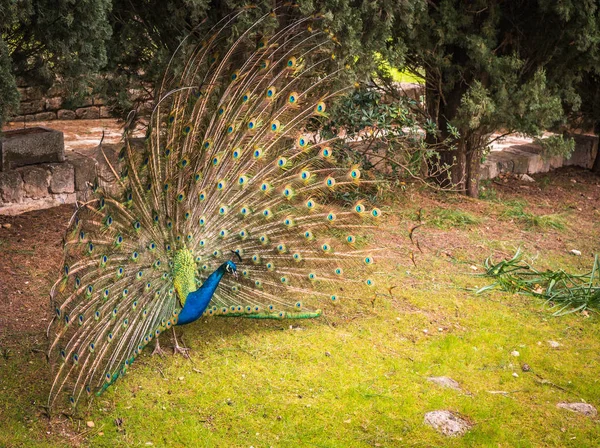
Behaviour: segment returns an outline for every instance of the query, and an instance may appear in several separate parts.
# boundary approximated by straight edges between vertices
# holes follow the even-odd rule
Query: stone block
[[[73,120],[77,118],[77,116],[75,112],[70,110],[63,109],[58,111],[58,119],[63,120]]]
[[[87,191],[96,178],[96,161],[92,158],[73,153],[69,155],[68,162],[74,166],[74,173],[75,191],[79,193],[80,192]]]
[[[57,118],[57,114],[54,112],[42,112],[34,115],[36,121],[49,121],[54,120]]]
[[[41,89],[36,87],[26,87],[18,89],[21,97],[21,101],[30,102],[28,101],[41,100],[43,97],[43,93]]]
[[[11,171],[9,172],[0,172],[0,201],[4,203],[9,203],[20,202],[23,197],[24,187],[23,180],[20,173],[16,171]]]
[[[96,96],[92,98],[93,104],[95,106],[101,106],[105,105],[105,103],[104,99],[98,96]]]
[[[51,111],[59,110],[62,106],[64,100],[60,97],[54,97],[52,98],[47,98],[45,101],[45,106],[46,110]]]
[[[45,165],[48,166],[51,172],[51,176],[49,186],[50,192],[54,194],[69,193],[75,193],[74,178],[74,166],[67,162],[68,163],[58,163]]]
[[[43,100],[35,100],[33,101],[29,101],[21,102],[20,105],[19,114],[24,115],[34,114],[39,112],[43,112],[45,103]]]
[[[62,86],[58,85],[54,85],[48,89],[46,93],[47,98],[48,97],[64,97],[66,92],[65,91]]]
[[[589,169],[592,168],[598,148],[598,137],[591,135],[570,135],[575,141],[575,147],[573,152],[569,158],[565,160],[564,165],[569,166],[573,165]]]
[[[100,113],[99,111],[100,118],[111,118],[111,113],[109,108],[105,106],[101,106],[100,109]]]
[[[40,198],[48,196],[49,192],[48,190],[50,178],[50,171],[42,166],[35,165],[33,166],[24,167],[17,169],[21,174],[23,180],[25,196],[31,198]]]
[[[97,107],[82,107],[84,108],[79,108],[75,111],[78,118],[85,119],[97,119],[100,117],[99,108]]]
[[[7,171],[18,167],[43,163],[62,162],[65,160],[64,151],[64,138],[62,132],[47,128],[41,127],[33,127],[31,128],[21,129],[10,131],[6,131],[0,141],[0,171]]]

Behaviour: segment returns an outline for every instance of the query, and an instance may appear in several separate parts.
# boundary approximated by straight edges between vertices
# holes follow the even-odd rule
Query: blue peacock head
[[[236,277],[238,276],[237,271],[237,266],[234,262],[233,260],[229,260],[230,261],[227,261],[223,264],[224,268],[227,273],[232,274]],[[242,259],[238,251],[231,251],[232,253],[232,259],[234,258],[237,259],[241,264],[242,260]]]

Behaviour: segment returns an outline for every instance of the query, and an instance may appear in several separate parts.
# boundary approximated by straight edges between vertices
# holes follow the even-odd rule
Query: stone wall
[[[111,116],[109,110],[105,105],[102,99],[95,97],[86,98],[79,104],[73,107],[65,108],[65,91],[58,86],[54,86],[44,93],[41,88],[33,87],[23,86],[18,88],[19,92],[21,96],[18,114],[9,120],[16,122],[49,121],[59,119],[64,120],[110,118]]]

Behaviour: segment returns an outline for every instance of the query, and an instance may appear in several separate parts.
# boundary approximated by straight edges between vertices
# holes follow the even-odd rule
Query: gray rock
[[[98,107],[86,107],[82,108],[79,108],[75,111],[78,118],[85,119],[98,119],[100,116]]]
[[[67,193],[74,193],[75,189],[74,182],[74,167],[69,163],[62,163],[58,164],[47,164],[51,171],[50,188],[50,192],[54,194]]]
[[[21,102],[20,105],[19,113],[22,115],[34,114],[39,112],[43,112],[45,103],[43,100],[33,100],[35,101]]]
[[[36,121],[49,121],[54,120],[58,117],[57,116],[55,112],[42,112],[34,115]]]
[[[45,101],[45,106],[46,110],[52,111],[53,110],[57,110],[61,109],[63,103],[63,99],[60,97],[56,97],[52,98],[47,98]]]
[[[440,377],[428,377],[427,380],[444,387],[450,388],[456,390],[461,390],[459,383],[448,377],[442,376]]]
[[[77,116],[75,112],[70,110],[63,109],[58,111],[58,119],[65,120],[73,120],[77,118]]]
[[[15,171],[11,171],[9,172],[0,172],[0,199],[2,203],[20,202],[23,197],[23,181],[19,172]]]
[[[50,178],[50,172],[46,169],[40,166],[30,166],[28,167],[24,167],[19,169],[23,178],[25,195],[26,197],[35,198],[40,198],[48,196],[49,192],[48,190]]]
[[[96,161],[92,158],[73,153],[69,155],[68,160],[74,167],[75,185],[75,190],[78,192],[82,192],[88,190],[90,184],[96,179]]]
[[[19,129],[5,132],[3,137],[0,140],[0,171],[7,171],[18,167],[43,163],[62,162],[65,160],[64,153],[64,138],[62,132],[42,127],[31,127],[33,128]]]
[[[452,437],[464,435],[469,430],[472,428],[472,424],[448,410],[438,410],[425,413],[424,422],[440,433],[446,436]]]
[[[557,403],[558,408],[566,409],[575,412],[577,412],[589,417],[597,417],[597,411],[595,407],[589,404],[580,402],[569,403],[565,402]]]

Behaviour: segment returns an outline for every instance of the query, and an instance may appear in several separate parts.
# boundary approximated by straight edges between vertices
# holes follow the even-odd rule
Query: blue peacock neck
[[[228,264],[234,264],[231,262],[227,262],[218,267],[204,282],[198,290],[188,293],[185,304],[178,317],[177,325],[184,325],[192,322],[200,318],[207,307],[223,276],[227,271]],[[235,265],[233,267],[235,270]]]

